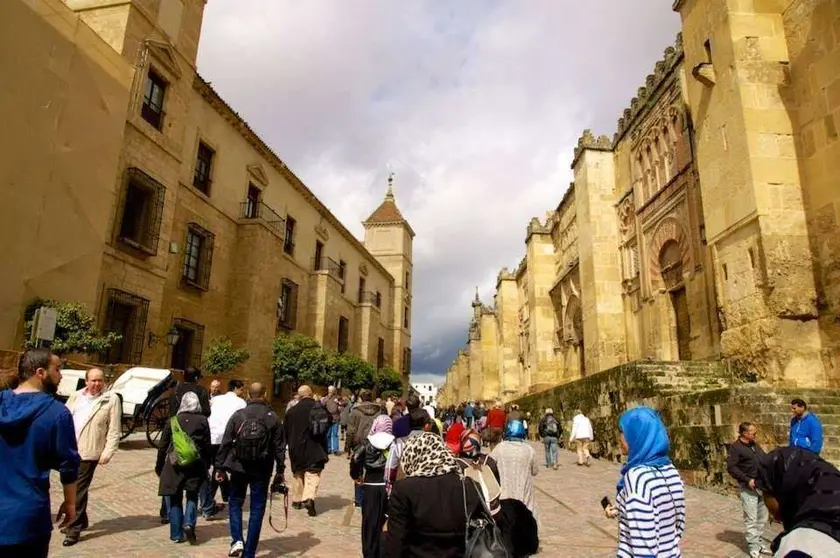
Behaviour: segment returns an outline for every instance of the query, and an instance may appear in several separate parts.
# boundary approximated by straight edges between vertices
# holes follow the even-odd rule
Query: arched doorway
[[[566,336],[576,348],[578,353],[578,361],[580,377],[586,376],[585,363],[584,332],[583,331],[582,310],[578,296],[572,296],[569,300],[566,307],[565,321]]]
[[[682,250],[676,240],[668,240],[661,248],[659,256],[660,271],[665,288],[669,291],[674,313],[676,324],[678,355],[679,360],[691,360],[690,343],[690,319],[686,291],[683,276],[683,263]]]

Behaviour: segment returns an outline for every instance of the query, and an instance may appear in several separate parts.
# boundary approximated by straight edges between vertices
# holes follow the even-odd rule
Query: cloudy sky
[[[476,285],[486,303],[491,302],[497,273],[502,266],[515,267],[523,255],[525,229],[530,219],[556,207],[572,177],[569,167],[574,145],[584,127],[612,136],[617,120],[679,29],[679,19],[666,0],[295,0],[213,0],[206,5],[198,69],[356,236],[363,238],[362,220],[382,201],[388,172],[396,172],[395,189],[398,205],[417,233],[414,246],[413,380],[439,380],[465,341]]]

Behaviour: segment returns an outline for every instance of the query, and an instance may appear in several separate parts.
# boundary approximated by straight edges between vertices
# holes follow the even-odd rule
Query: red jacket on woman
[[[489,411],[487,418],[487,428],[497,428],[504,429],[506,422],[506,417],[505,413],[502,409],[494,408]]]

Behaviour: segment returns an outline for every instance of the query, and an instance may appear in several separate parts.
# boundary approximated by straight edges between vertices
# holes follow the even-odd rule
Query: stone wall
[[[517,400],[522,409],[540,417],[545,407],[552,407],[562,418],[567,439],[576,409],[580,408],[592,421],[595,437],[592,451],[598,457],[616,461],[621,461],[618,425],[618,419],[625,410],[640,405],[647,405],[659,410],[671,436],[671,456],[687,482],[697,485],[732,485],[726,470],[727,445],[737,436],[737,425],[743,421],[755,421],[759,430],[759,440],[767,449],[787,443],[789,417],[789,400],[794,397],[803,397],[821,417],[825,427],[826,446],[822,457],[840,464],[840,390],[814,389],[799,391],[762,387],[755,384],[735,384],[727,366],[720,362],[665,362],[639,361],[626,364]]]

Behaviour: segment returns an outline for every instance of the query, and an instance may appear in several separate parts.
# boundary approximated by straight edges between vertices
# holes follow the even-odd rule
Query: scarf
[[[431,420],[435,420],[435,414],[436,416],[435,408],[430,405],[428,405],[423,407],[423,408],[428,414]]]
[[[382,433],[393,434],[393,424],[392,420],[389,416],[385,415],[378,415],[374,420],[368,435],[371,436],[378,433]]]
[[[473,459],[477,457],[481,454],[481,438],[477,431],[473,429],[468,429],[461,434],[460,441],[460,456]]]
[[[670,445],[667,431],[664,424],[656,411],[646,406],[642,406],[624,411],[619,420],[619,428],[625,439],[629,448],[628,460],[621,468],[621,476],[617,485],[617,492],[624,488],[624,480],[626,473],[635,468],[643,466],[654,467],[662,467],[672,463],[668,455]]]
[[[778,500],[784,531],[773,543],[774,551],[782,537],[794,529],[801,527],[814,529],[832,537],[840,543],[840,471],[832,465],[810,451],[794,447],[782,447],[774,450],[762,458],[759,463],[757,482],[760,488]]]
[[[179,415],[183,413],[201,413],[201,406],[197,395],[193,392],[187,392],[182,396],[180,405],[176,414]]]
[[[407,477],[433,477],[445,475],[459,470],[454,456],[445,445],[440,437],[430,432],[422,432],[408,439],[400,458],[401,465]]]

